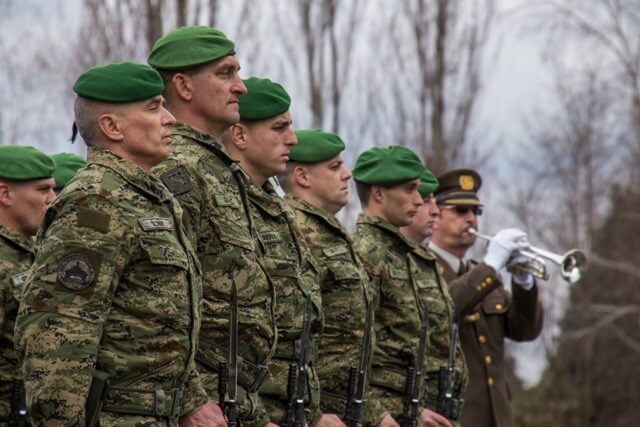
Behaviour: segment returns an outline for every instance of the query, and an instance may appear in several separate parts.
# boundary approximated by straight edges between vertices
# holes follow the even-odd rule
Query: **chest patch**
[[[282,241],[282,239],[279,233],[275,232],[267,232],[265,233],[261,233],[260,237],[262,241],[266,244],[268,244],[277,243]]]
[[[65,288],[75,291],[83,290],[88,287],[93,281],[95,277],[96,271],[93,259],[87,254],[80,252],[74,252],[62,258],[58,265],[58,280]]]
[[[348,253],[348,250],[346,246],[336,246],[334,247],[329,247],[322,250],[323,254],[328,257],[332,257]]]
[[[180,166],[163,173],[160,177],[162,181],[169,190],[174,196],[182,194],[187,192],[191,190],[192,186],[187,174],[183,167]]]
[[[169,218],[156,217],[152,217],[148,218],[139,219],[139,223],[144,231],[170,230],[174,229],[172,223]]]
[[[237,208],[240,206],[238,200],[235,198],[231,196],[218,194],[214,196],[216,205],[220,207],[228,207]]]
[[[23,285],[25,283],[28,276],[28,271],[24,271],[24,272],[11,276],[11,282],[14,287],[18,287]]]

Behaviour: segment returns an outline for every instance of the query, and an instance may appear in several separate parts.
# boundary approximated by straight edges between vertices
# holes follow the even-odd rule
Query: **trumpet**
[[[560,272],[562,277],[571,284],[575,283],[581,279],[587,267],[587,257],[583,252],[577,249],[572,249],[562,255],[554,253],[544,249],[538,248],[530,245],[527,249],[522,249],[517,251],[517,255],[523,256],[531,260],[525,264],[515,264],[509,268],[509,272],[527,272],[540,279],[548,280],[549,276],[545,260],[548,260],[560,266]],[[466,230],[471,234],[488,241],[492,239],[492,236],[480,233],[471,226]]]

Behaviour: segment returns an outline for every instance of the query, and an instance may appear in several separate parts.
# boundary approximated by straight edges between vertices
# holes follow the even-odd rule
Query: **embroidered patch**
[[[139,223],[144,231],[170,230],[174,228],[172,222],[169,218],[156,217],[147,218],[139,219]]]
[[[241,205],[239,205],[239,201],[235,198],[224,195],[216,195],[214,196],[216,204],[216,205],[220,207],[230,207],[237,208]]]
[[[267,233],[263,233],[260,235],[261,239],[264,243],[275,243],[283,241],[279,233],[275,232],[265,232]]]
[[[11,282],[14,287],[18,287],[23,285],[26,281],[29,272],[27,271],[11,276]]]
[[[335,247],[331,247],[323,249],[323,254],[328,257],[332,257],[348,253],[348,250],[346,246],[337,246]]]
[[[65,287],[71,290],[76,291],[82,290],[88,287],[93,281],[95,277],[95,267],[94,262],[90,256],[81,252],[75,252],[64,257],[58,264],[58,281]]]
[[[163,173],[160,177],[162,181],[174,196],[182,194],[187,192],[191,190],[192,186],[187,174],[183,167],[180,166]]]

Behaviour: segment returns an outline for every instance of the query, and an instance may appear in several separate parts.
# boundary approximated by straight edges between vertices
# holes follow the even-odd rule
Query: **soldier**
[[[535,280],[531,274],[512,275],[512,294],[505,290],[498,272],[511,261],[518,250],[529,246],[525,233],[514,229],[506,229],[499,232],[492,239],[482,262],[464,261],[465,252],[475,243],[475,236],[468,232],[469,227],[477,228],[477,216],[481,214],[482,205],[476,194],[481,184],[481,177],[473,170],[461,169],[448,172],[439,177],[440,186],[435,194],[442,215],[435,224],[432,240],[428,245],[436,254],[450,287],[450,291],[461,317],[460,336],[462,347],[469,370],[469,384],[464,396],[465,402],[461,418],[462,426],[500,427],[513,425],[508,385],[506,381],[504,357],[504,337],[523,342],[534,339],[540,334],[542,326],[542,308],[538,299],[538,292]]]
[[[20,416],[18,412],[24,401],[24,391],[17,358],[14,348],[14,326],[23,285],[34,257],[34,243],[32,238],[43,221],[46,207],[55,199],[53,175],[55,164],[51,158],[35,148],[15,145],[0,146],[0,425],[16,423]],[[24,413],[22,421],[27,421]]]
[[[437,381],[439,368],[446,363],[449,352],[449,329],[453,314],[453,305],[437,270],[434,256],[400,233],[399,228],[410,224],[423,205],[423,196],[419,193],[420,177],[423,176],[427,192],[432,192],[435,187],[434,179],[414,153],[402,146],[369,149],[358,157],[353,174],[363,211],[358,218],[354,239],[356,250],[372,280],[371,288],[376,309],[375,324],[376,342],[371,379],[370,408],[372,424],[394,426],[403,408],[403,394],[407,368],[415,366],[426,373],[426,379],[416,386],[421,390],[419,420],[423,426],[450,426],[451,422],[434,411],[437,395]],[[422,321],[426,311],[429,322],[428,330],[430,341],[426,356],[426,363],[420,367],[416,366],[420,358],[418,351]],[[464,383],[464,362],[460,357],[454,363],[459,385]]]
[[[51,156],[57,165],[53,175],[55,182],[55,191],[58,195],[71,179],[75,176],[78,171],[86,165],[86,161],[81,157],[75,154],[69,153],[59,153]]]
[[[16,323],[16,346],[23,368],[30,417],[35,425],[177,425],[180,416],[184,425],[212,422],[213,405],[209,402],[196,372],[194,360],[200,323],[201,288],[197,262],[181,225],[182,209],[161,182],[148,174],[148,170],[168,155],[170,150],[170,126],[175,118],[164,108],[162,95],[163,83],[158,73],[146,65],[126,62],[91,68],[80,75],[73,86],[77,96],[74,109],[77,127],[88,147],[88,164],[62,192],[49,209],[38,237],[36,257],[25,286]]]
[[[278,328],[278,345],[270,365],[270,376],[260,389],[260,394],[272,422],[279,423],[283,418],[287,402],[287,373],[289,364],[297,362],[301,350],[300,341],[306,295],[311,295],[314,307],[313,331],[317,333],[321,330],[322,316],[321,298],[316,276],[317,268],[295,225],[293,212],[286,208],[283,200],[276,193],[268,179],[285,171],[290,149],[298,142],[292,128],[292,119],[289,111],[290,97],[282,86],[272,81],[253,77],[244,81],[247,88],[247,94],[239,97],[241,121],[229,129],[229,150],[232,157],[238,159],[240,166],[249,178],[249,205],[256,232],[258,250],[261,255],[261,260],[274,287],[277,298],[274,309]],[[320,390],[315,365],[317,354],[317,343],[312,341],[308,349],[311,361],[307,374],[307,384],[306,418],[308,425],[343,425],[336,415],[321,415],[318,410]]]
[[[296,215],[296,222],[320,272],[319,280],[325,317],[324,329],[318,340],[318,359],[316,366],[322,390],[320,407],[323,413],[345,415],[350,368],[357,367],[363,357],[366,364],[370,355],[364,355],[363,342],[368,303],[366,292],[367,275],[355,253],[351,237],[334,215],[348,203],[348,182],[352,175],[345,165],[340,154],[345,148],[344,142],[335,134],[315,129],[295,131],[299,143],[291,148],[285,174],[278,178],[287,195],[286,202]],[[369,331],[369,343],[372,337]]]
[[[247,179],[220,140],[221,133],[239,120],[238,97],[247,91],[238,75],[239,64],[234,55],[234,43],[212,27],[181,27],[170,32],[158,40],[149,56],[149,63],[160,71],[166,83],[165,92],[169,109],[179,121],[173,127],[173,151],[171,157],[153,170],[178,199],[186,212],[186,227],[203,269],[204,302],[200,340],[196,359],[206,390],[211,398],[218,401],[218,362],[225,361],[228,354],[228,327],[230,291],[233,283],[237,286],[239,350],[239,377],[238,416],[243,425],[264,425],[268,419],[257,392],[268,373],[266,366],[275,348],[276,333],[272,311],[273,291],[256,257],[255,234],[246,205]]]

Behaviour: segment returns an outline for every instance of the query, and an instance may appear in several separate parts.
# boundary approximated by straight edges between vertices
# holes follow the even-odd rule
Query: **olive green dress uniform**
[[[0,224],[0,424],[6,423],[10,414],[12,394],[15,381],[21,378],[18,361],[14,348],[14,326],[23,287],[34,257],[34,243],[33,239],[12,231]]]
[[[212,400],[218,401],[217,385],[218,381],[217,369],[219,361],[225,361],[229,353],[228,345],[229,333],[229,303],[232,282],[236,284],[238,299],[238,325],[239,379],[239,417],[243,425],[264,425],[268,419],[257,392],[268,373],[266,365],[275,348],[276,332],[273,313],[274,291],[257,258],[253,227],[246,205],[247,177],[228,155],[224,146],[218,139],[185,124],[175,124],[173,130],[173,151],[171,157],[152,170],[174,194],[185,211],[185,227],[199,258],[203,273],[204,303],[202,311],[202,324],[196,361],[204,384]]]
[[[368,301],[367,292],[368,277],[355,253],[352,240],[345,229],[334,216],[294,196],[287,195],[286,200],[289,207],[295,212],[297,225],[320,270],[319,280],[325,319],[323,332],[318,336],[318,359],[316,367],[321,387],[321,409],[323,413],[344,414],[350,368],[358,366],[361,355]]]
[[[185,227],[196,250],[203,270],[204,303],[202,313],[202,326],[197,357],[198,367],[209,396],[218,402],[218,362],[225,361],[229,353],[229,305],[232,283],[236,284],[238,303],[238,350],[239,356],[238,375],[238,419],[244,425],[264,425],[268,418],[257,392],[268,373],[267,364],[275,349],[277,331],[273,311],[274,291],[256,256],[256,236],[248,209],[247,188],[248,179],[228,153],[221,140],[186,124],[176,124],[173,129],[173,151],[171,157],[152,170],[172,192],[186,211]],[[156,41],[148,59],[150,65],[164,72],[188,70],[234,54],[234,43],[218,30],[202,26],[187,26],[171,31]]]
[[[460,313],[460,339],[469,371],[469,383],[464,396],[465,401],[461,417],[462,427],[513,427],[510,390],[505,373],[504,348],[504,338],[516,341],[527,341],[535,339],[540,333],[543,325],[543,314],[536,285],[530,291],[514,284],[511,294],[506,290],[500,277],[491,266],[473,261],[461,262],[457,272],[442,256],[437,255],[442,250],[431,243],[446,280],[449,284],[451,295]],[[460,205],[480,205],[475,193],[479,189],[481,181],[477,173],[469,170],[456,170],[439,177],[440,187],[436,193],[437,203]]]
[[[17,348],[22,362],[31,417],[35,424],[84,425],[85,408],[94,369],[109,374],[109,385],[102,397],[101,425],[132,425],[136,423],[171,422],[208,400],[196,373],[194,360],[200,322],[201,289],[194,254],[181,227],[182,209],[164,186],[141,169],[101,148],[89,147],[88,167],[69,184],[49,210],[38,241],[37,255],[25,288],[16,325]]]
[[[423,384],[421,406],[434,410],[438,393],[438,374],[441,367],[447,365],[450,343],[450,327],[453,317],[453,302],[437,269],[435,257],[429,252],[405,238],[395,226],[379,218],[360,213],[354,235],[355,248],[366,269],[373,278],[372,289],[376,313],[375,330],[377,345],[374,355],[369,406],[374,414],[381,415],[385,410],[396,416],[401,412],[406,368],[415,362],[423,310],[427,310],[429,321],[429,343],[425,360],[425,380]],[[466,382],[466,370],[462,352],[458,349],[455,365],[455,377],[454,390],[464,390]],[[369,423],[376,426],[382,419],[372,418]]]

